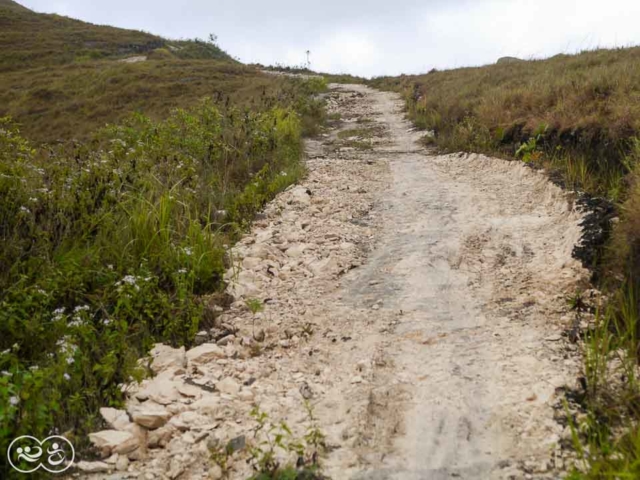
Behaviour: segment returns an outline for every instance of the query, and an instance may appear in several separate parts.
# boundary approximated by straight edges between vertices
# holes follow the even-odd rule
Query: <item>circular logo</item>
[[[16,438],[9,446],[7,453],[8,460],[11,466],[17,471],[23,473],[32,473],[41,468],[51,473],[60,473],[65,471],[72,466],[75,456],[75,451],[73,446],[66,438],[59,436],[51,436],[41,441],[34,437],[26,435]]]

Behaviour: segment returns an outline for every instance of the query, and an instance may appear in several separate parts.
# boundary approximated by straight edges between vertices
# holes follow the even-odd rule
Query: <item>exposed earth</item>
[[[198,334],[199,346],[187,352],[157,345],[151,366],[157,376],[130,387],[129,411],[102,410],[109,429],[91,436],[104,459],[80,464],[81,469],[104,478],[245,479],[251,476],[250,452],[257,423],[249,413],[256,406],[268,415],[268,423],[286,422],[297,439],[317,428],[326,436],[319,460],[324,475],[334,479],[423,479],[558,478],[569,462],[559,444],[570,437],[569,429],[556,422],[563,386],[575,383],[581,360],[562,334],[573,323],[567,300],[590,275],[571,255],[581,236],[581,214],[573,206],[572,196],[548,181],[544,174],[517,163],[475,155],[435,155],[417,142],[422,135],[405,120],[399,95],[356,85],[333,85],[327,97],[330,111],[341,116],[330,133],[308,143],[308,177],[273,200],[243,240],[233,248],[227,280],[235,302],[222,314],[211,307],[209,329]],[[299,453],[277,451],[280,460],[296,463]],[[313,462],[313,445],[307,446],[300,462]]]

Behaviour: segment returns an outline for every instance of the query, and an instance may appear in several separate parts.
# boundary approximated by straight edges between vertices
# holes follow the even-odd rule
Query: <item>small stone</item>
[[[208,342],[209,340],[209,333],[206,331],[201,331],[196,334],[196,335],[194,339],[194,345],[199,346]]]
[[[107,457],[113,453],[128,453],[134,450],[138,447],[138,440],[132,433],[124,431],[112,430],[105,430],[98,432],[89,434],[89,439],[93,445],[101,451],[104,457]]]
[[[199,400],[193,403],[190,407],[193,411],[198,411],[203,414],[211,415],[212,416],[216,416],[220,410],[221,407],[219,398],[215,396],[209,394],[204,396]]]
[[[240,390],[240,385],[235,380],[230,377],[228,377],[223,380],[217,383],[216,387],[219,392],[224,393],[231,395],[236,395]]]
[[[158,343],[153,348],[150,353],[152,357],[151,369],[157,374],[172,367],[177,368],[183,368],[186,364],[184,347],[176,349],[166,345]]]
[[[149,432],[148,437],[147,444],[149,448],[165,447],[169,442],[175,433],[176,432],[175,428],[170,425],[166,425],[160,428]]]
[[[178,388],[179,393],[185,397],[194,398],[199,398],[203,395],[203,390],[195,385],[187,384],[181,384]]]
[[[234,335],[230,334],[232,335],[227,335],[222,338],[216,342],[218,344],[216,345],[225,346],[231,343],[236,339],[235,335]]]
[[[294,244],[293,246],[289,247],[286,251],[287,256],[291,258],[298,258],[302,256],[305,251],[308,247],[308,245],[304,244]]]
[[[93,473],[106,472],[111,470],[111,466],[104,462],[99,461],[89,462],[85,461],[81,461],[76,464],[78,469],[84,472],[89,473]]]
[[[222,348],[216,344],[206,343],[190,350],[186,353],[186,357],[191,364],[199,365],[209,363],[214,360],[219,359],[226,358],[226,354]]]
[[[126,411],[113,408],[105,408],[100,408],[100,413],[105,421],[112,429],[117,430],[125,430],[131,423],[128,415]]]
[[[254,397],[254,393],[250,390],[244,389],[238,393],[238,397],[240,400],[249,402],[253,401]]]
[[[232,452],[236,452],[244,449],[246,445],[246,439],[244,435],[242,435],[233,439],[228,443],[227,447],[228,451]]]
[[[171,418],[172,414],[164,407],[158,404],[150,402],[145,402],[145,403],[131,407],[129,412],[134,422],[148,429],[153,430],[163,426]]]
[[[129,459],[125,455],[119,457],[115,465],[117,471],[126,471],[129,465]]]
[[[219,480],[223,478],[223,472],[220,466],[218,465],[214,465],[214,466],[210,468],[208,474],[208,478],[211,480]]]
[[[353,378],[352,377],[351,383],[354,384],[359,384],[363,382],[363,378],[361,376],[357,376]]]
[[[299,390],[301,394],[304,399],[309,400],[314,397],[313,396],[313,392],[311,388],[308,384],[307,382],[303,382],[299,389]]]

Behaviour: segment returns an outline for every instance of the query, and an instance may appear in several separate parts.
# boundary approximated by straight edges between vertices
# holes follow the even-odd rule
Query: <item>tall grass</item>
[[[261,106],[249,111],[207,98],[191,109],[174,111],[165,121],[157,122],[137,113],[127,120],[100,130],[89,143],[75,143],[37,149],[21,136],[17,127],[9,118],[0,119],[0,450],[5,450],[12,438],[22,435],[42,436],[52,430],[66,433],[78,447],[83,445],[83,433],[95,426],[98,407],[122,403],[121,384],[144,375],[135,362],[156,341],[189,346],[198,331],[207,296],[223,287],[225,245],[231,244],[256,211],[304,172],[300,162],[302,134],[322,119],[322,105],[310,96],[325,85],[296,82],[296,87],[274,98],[263,97]]]

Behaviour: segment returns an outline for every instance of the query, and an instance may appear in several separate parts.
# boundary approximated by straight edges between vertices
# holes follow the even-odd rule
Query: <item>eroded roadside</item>
[[[362,86],[333,86],[328,98],[329,109],[341,117],[340,127],[324,138],[307,143],[309,176],[301,183],[278,196],[233,251],[229,292],[236,299],[227,313],[210,311],[211,328],[198,335],[201,345],[188,352],[158,346],[152,367],[158,376],[130,389],[128,413],[104,411],[112,433],[92,436],[105,457],[101,464],[83,466],[118,472],[115,478],[248,478],[253,470],[247,461],[256,423],[249,413],[256,405],[274,423],[285,421],[299,439],[315,425],[327,436],[323,472],[334,479],[555,478],[565,465],[558,443],[570,433],[553,419],[561,387],[575,380],[580,360],[569,353],[560,333],[572,323],[566,300],[589,275],[570,255],[580,236],[580,215],[572,209],[570,198],[538,173],[517,164],[475,155],[432,156],[415,142],[420,137],[403,118],[402,105],[396,94],[375,91]],[[230,443],[239,450],[226,459],[225,470],[214,465],[210,452]],[[304,461],[314,461],[307,447]],[[305,404],[312,405],[313,423]]]

